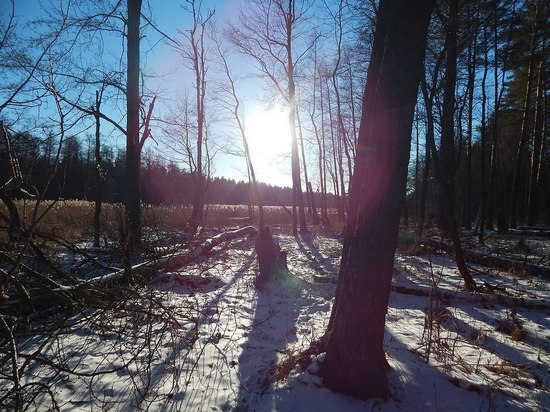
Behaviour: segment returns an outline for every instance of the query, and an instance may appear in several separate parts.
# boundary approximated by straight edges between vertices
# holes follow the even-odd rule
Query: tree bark
[[[480,140],[480,178],[481,190],[478,222],[476,224],[476,229],[478,232],[478,238],[480,243],[483,242],[486,218],[487,203],[486,184],[486,103],[487,99],[486,90],[486,83],[488,72],[488,49],[487,30],[485,27],[483,32],[484,55],[484,63],[482,80],[481,85],[482,96],[481,109]]]
[[[133,248],[140,245],[141,241],[140,185],[140,169],[139,118],[140,101],[139,92],[140,50],[140,24],[141,0],[128,0],[127,67],[127,123],[126,162],[126,208],[127,230],[129,237],[130,255]]]
[[[344,157],[345,156],[347,160],[348,176],[351,176],[352,172],[352,161],[349,146],[348,134],[344,124],[343,113],[338,81],[338,71],[340,67],[343,31],[342,24],[342,1],[340,0],[337,15],[334,19],[337,27],[337,53],[335,62],[331,77],[335,98],[338,129],[339,156],[338,167],[340,178],[341,204],[341,219],[344,219],[343,213],[346,213],[346,197],[345,178],[343,165]]]
[[[193,28],[190,33],[189,38],[192,49],[192,53],[191,57],[195,78],[195,92],[197,120],[197,139],[195,181],[195,191],[191,216],[191,222],[195,225],[199,225],[203,223],[204,217],[204,205],[207,191],[207,187],[203,163],[203,147],[207,148],[206,144],[205,107],[206,85],[206,61],[204,39],[206,24],[213,15],[212,11],[208,12],[207,16],[203,19],[197,11],[194,0],[191,3],[193,18]],[[208,161],[208,152],[206,156]]]
[[[288,0],[288,9],[285,16],[287,41],[286,46],[287,56],[287,68],[286,66],[288,85],[289,111],[289,124],[291,136],[291,166],[293,187],[294,197],[298,211],[299,224],[301,233],[308,233],[305,215],[303,195],[301,184],[300,167],[296,129],[296,89],[294,75],[294,62],[292,53],[293,35],[293,28],[295,16],[294,13],[295,4],[294,0]],[[294,234],[297,235],[297,227],[294,221],[293,230]]]
[[[96,100],[94,116],[95,118],[95,145],[94,149],[95,159],[95,190],[93,228],[93,246],[97,248],[99,245],[101,226],[100,222],[102,203],[102,176],[101,155],[100,124],[100,116],[99,116],[101,101],[101,93],[96,90]]]
[[[1,182],[2,186],[0,188],[0,199],[4,204],[7,210],[8,214],[7,218],[8,222],[8,234],[10,242],[14,241],[21,232],[21,220],[14,200],[15,196],[13,185],[17,188],[21,186],[21,173],[17,157],[12,147],[10,137],[7,129],[2,121],[0,119],[0,145],[3,139],[5,145],[8,158],[10,173],[10,182]]]
[[[324,101],[322,85],[322,79],[319,70],[315,54],[315,65],[313,79],[313,106],[311,112],[309,113],[311,122],[313,126],[318,147],[319,182],[321,194],[321,219],[323,223],[327,223],[328,219],[327,213],[326,190],[326,167],[325,144],[324,110]],[[320,131],[315,119],[317,92],[317,80],[319,80],[319,94],[320,108],[321,124]]]
[[[441,119],[441,138],[440,157],[436,156],[436,149],[434,140],[429,142],[432,148],[434,167],[440,190],[440,200],[442,208],[442,214],[439,218],[441,228],[445,236],[452,241],[455,248],[455,256],[458,269],[465,282],[466,290],[475,290],[475,283],[465,262],[462,247],[455,211],[455,180],[456,162],[454,124],[457,52],[458,6],[458,0],[449,0],[449,14],[446,26],[445,45],[445,72],[443,104]]]
[[[468,26],[471,37],[468,47],[468,80],[467,84],[468,104],[467,132],[466,151],[465,193],[464,200],[464,210],[462,222],[463,226],[467,229],[472,229],[472,151],[473,129],[474,97],[474,90],[476,74],[476,61],[477,57],[476,46],[478,35],[477,27],[472,34],[473,26],[473,16],[471,4],[468,4]]]
[[[362,118],[359,132],[358,147],[350,192],[350,207],[335,302],[325,337],[326,355],[322,368],[325,383],[329,388],[360,398],[389,396],[388,382],[386,373],[389,367],[383,348],[385,318],[391,285],[392,271],[400,217],[404,201],[414,110],[425,51],[428,23],[435,1],[382,0],[380,4],[372,54],[363,101]]]
[[[537,221],[539,208],[540,208],[539,199],[539,175],[542,155],[544,121],[544,107],[543,72],[542,58],[540,64],[539,62],[537,93],[535,112],[535,122],[533,130],[530,177],[529,185],[528,206],[528,217],[527,221],[528,225],[535,225]]]
[[[537,39],[538,25],[540,4],[540,0],[536,3],[535,19],[533,25],[533,29],[531,37],[530,52],[528,67],[527,80],[525,95],[525,99],[521,127],[521,133],[517,151],[515,170],[513,181],[511,205],[511,213],[510,226],[517,229],[518,221],[518,215],[520,188],[523,182],[523,165],[526,149],[529,131],[529,126],[528,126],[530,110],[532,91],[533,76],[534,68]]]
[[[286,252],[281,250],[279,244],[275,242],[271,233],[269,226],[265,226],[258,233],[255,243],[255,248],[257,255],[259,269],[259,273],[256,280],[256,287],[261,288],[267,283],[279,275],[283,274],[286,269]]]
[[[302,159],[304,175],[304,179],[306,188],[306,196],[308,200],[308,215],[310,218],[312,223],[316,226],[319,222],[319,218],[316,210],[314,204],[314,196],[308,176],[306,160],[304,144],[304,139],[302,129],[302,125],[299,113],[299,111],[296,111],[296,115],[298,126],[300,138],[300,148]]]

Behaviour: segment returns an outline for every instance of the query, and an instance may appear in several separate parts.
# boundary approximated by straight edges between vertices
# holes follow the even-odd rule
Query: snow
[[[548,283],[538,278],[521,277],[477,266],[473,268],[477,283],[489,282],[510,294],[469,294],[461,289],[461,279],[453,261],[445,255],[408,256],[397,251],[393,285],[425,291],[424,297],[392,291],[387,316],[385,348],[392,370],[389,375],[392,392],[391,399],[358,400],[327,390],[317,373],[324,354],[314,357],[305,371],[298,366],[282,381],[275,381],[277,365],[289,356],[305,349],[325,331],[330,316],[342,244],[336,239],[312,236],[298,238],[278,234],[282,249],[287,250],[289,273],[258,291],[254,285],[256,266],[252,239],[231,241],[230,245],[217,246],[210,256],[182,269],[157,273],[149,286],[141,289],[133,300],[123,302],[129,310],[117,319],[115,310],[106,312],[102,320],[83,313],[74,319],[74,328],[57,337],[35,336],[22,345],[22,352],[29,353],[41,344],[64,359],[79,375],[69,373],[56,375],[46,366],[37,367],[22,378],[24,382],[51,382],[60,409],[66,411],[94,410],[241,411],[396,411],[444,410],[451,411],[482,410],[545,410],[549,409],[550,320]],[[498,330],[505,322],[522,330],[523,341]],[[33,403],[37,410],[47,410],[52,402],[44,394]],[[142,302],[149,299],[162,303],[163,310],[149,310]]]

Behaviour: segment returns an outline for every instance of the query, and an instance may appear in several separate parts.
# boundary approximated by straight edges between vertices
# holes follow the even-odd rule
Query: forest
[[[550,4],[541,0],[185,0],[163,3],[146,0],[5,0],[0,5],[0,405],[5,410],[352,410],[544,410],[550,402],[549,278],[550,272],[550,131],[548,121]]]
[[[64,199],[94,201],[95,169],[95,161],[93,157],[93,147],[82,147],[77,139],[67,140],[57,162],[52,154],[43,153],[44,148],[39,145],[39,139],[28,134],[14,134],[10,145],[22,170],[26,170],[25,179],[48,200]],[[148,205],[192,205],[194,189],[193,174],[181,169],[175,162],[168,162],[150,153],[145,153],[141,170],[141,200]],[[123,151],[114,151],[108,147],[103,147],[101,154],[102,182],[102,200],[107,203],[122,203],[125,178],[125,160]],[[216,205],[247,205],[249,201],[249,183],[242,180],[238,181],[221,176],[209,178],[206,203]],[[261,204],[273,206],[289,205],[293,202],[290,188],[274,186],[259,181]],[[4,144],[0,154],[3,164],[9,165],[9,155]],[[336,203],[332,192],[326,195],[328,207],[335,207]],[[3,183],[10,179],[10,168],[4,168],[1,172]],[[316,192],[314,195],[318,206],[321,202],[321,194]]]

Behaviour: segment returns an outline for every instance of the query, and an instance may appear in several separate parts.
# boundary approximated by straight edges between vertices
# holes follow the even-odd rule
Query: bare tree
[[[516,163],[513,180],[511,204],[511,215],[510,226],[515,229],[518,224],[518,215],[520,192],[520,187],[523,181],[524,159],[526,155],[528,142],[529,130],[529,121],[531,110],[531,104],[534,79],[534,75],[536,71],[535,66],[536,63],[535,58],[538,41],[539,41],[540,19],[539,15],[541,6],[541,2],[537,1],[535,8],[535,15],[533,23],[530,44],[528,69],[527,70],[527,82],[525,92],[525,98],[521,126],[521,132],[517,150]]]
[[[289,112],[288,116],[291,138],[291,156],[293,191],[293,233],[298,233],[298,215],[300,230],[303,234],[308,232],[305,215],[300,173],[300,166],[296,128],[297,124],[296,115],[296,86],[295,75],[296,69],[300,62],[313,46],[313,42],[308,42],[302,49],[298,48],[299,41],[305,37],[308,14],[311,4],[307,1],[298,3],[293,0],[248,0],[241,12],[239,23],[231,26],[227,32],[227,37],[242,53],[250,57],[257,63],[259,69],[268,79],[288,105]]]
[[[191,221],[195,224],[202,224],[204,217],[204,205],[206,197],[206,169],[208,164],[204,165],[206,146],[206,123],[205,104],[207,84],[207,73],[208,69],[207,62],[208,46],[206,42],[207,29],[209,23],[215,14],[215,10],[209,10],[203,15],[202,1],[186,0],[185,5],[186,10],[191,14],[193,23],[191,29],[177,31],[184,38],[185,42],[176,41],[176,47],[183,58],[188,67],[193,73],[195,101],[196,129],[196,141],[194,159],[195,166],[193,176],[195,188]]]
[[[225,81],[221,81],[220,88],[223,94],[218,98],[222,103],[231,113],[234,120],[238,127],[241,138],[249,176],[249,184],[251,185],[254,201],[258,208],[258,227],[261,231],[264,227],[264,219],[263,208],[259,192],[254,168],[247,138],[245,124],[243,117],[241,100],[237,92],[235,79],[231,72],[226,56],[227,52],[222,49],[219,39],[215,39],[218,54],[222,64],[222,68],[225,75]]]
[[[68,10],[63,8],[61,17],[53,32],[49,34],[47,40],[43,41],[24,39],[15,30],[15,0],[10,0],[9,7],[5,25],[0,26],[0,69],[9,76],[10,81],[0,87],[0,115],[11,106],[19,108],[24,107],[30,107],[36,105],[45,94],[33,93],[30,87],[49,53],[59,40],[66,27],[68,16]],[[38,44],[37,50],[33,50],[33,44]],[[36,58],[31,51],[36,51]]]
[[[0,85],[0,140],[0,144],[4,146],[6,151],[8,164],[1,166],[9,171],[7,181],[0,182],[0,200],[6,207],[8,215],[0,214],[0,218],[8,223],[10,241],[25,233],[23,222],[19,215],[15,202],[16,198],[35,200],[38,194],[32,185],[25,185],[23,174],[16,154],[13,148],[8,125],[3,120],[9,116],[10,109],[14,109],[14,119],[18,119],[25,110],[40,104],[42,99],[49,94],[47,89],[39,85],[37,89],[36,81],[47,57],[52,51],[66,28],[68,17],[68,6],[60,10],[60,18],[52,31],[46,39],[32,39],[22,37],[20,32],[16,32],[15,3],[13,0],[8,3],[3,3],[2,7],[7,6],[7,13],[2,16],[6,19],[0,27],[0,69],[3,77],[10,80]],[[0,275],[0,291],[6,290],[10,281],[16,281],[12,275],[1,270]],[[22,286],[17,286],[24,297],[29,295]],[[33,216],[38,213],[38,203],[36,201]],[[28,241],[33,244],[27,232]],[[19,253],[19,260],[25,253]],[[60,158],[58,150],[56,159]]]
[[[479,36],[479,29],[474,19],[475,15],[471,4],[467,5],[467,24],[469,35],[467,43],[467,67],[468,71],[467,90],[467,123],[466,156],[465,185],[463,218],[462,220],[463,224],[466,229],[471,229],[472,225],[472,153],[473,131],[474,103],[474,90],[477,69],[476,65],[477,61],[477,48],[475,47]]]
[[[100,223],[102,204],[102,194],[103,174],[101,158],[101,139],[100,135],[101,125],[100,111],[101,107],[101,100],[103,92],[103,89],[96,91],[96,97],[94,109],[95,127],[95,143],[94,148],[95,170],[95,188],[94,201],[93,234],[93,243],[94,247],[99,247],[99,242],[101,230],[101,221]]]
[[[476,226],[479,242],[483,241],[485,228],[487,204],[486,185],[486,166],[487,124],[487,100],[486,85],[488,73],[488,53],[487,28],[483,28],[484,57],[483,72],[481,86],[482,97],[481,102],[480,146],[480,159],[481,157],[480,171],[481,191],[479,212],[478,213],[479,217]]]
[[[319,187],[321,198],[321,219],[322,223],[327,223],[328,219],[327,215],[326,192],[326,173],[325,150],[324,127],[323,129],[324,117],[324,113],[322,109],[322,101],[323,96],[322,91],[322,81],[320,77],[317,56],[317,49],[318,45],[316,45],[313,53],[311,66],[312,70],[310,75],[311,79],[310,83],[311,87],[307,104],[307,111],[310,122],[313,129],[312,132],[314,136],[317,147],[317,164],[319,176]],[[314,199],[313,191],[310,187],[311,197]],[[318,107],[321,109],[318,115]],[[317,91],[320,87],[320,92]]]
[[[300,116],[300,111],[296,110],[296,117],[298,126],[300,141],[300,148],[302,159],[304,176],[304,180],[306,185],[306,196],[308,200],[308,215],[314,225],[319,224],[319,218],[315,204],[313,190],[308,176],[307,165],[307,161],[305,153],[305,140],[303,131],[304,129]]]
[[[333,118],[338,115],[334,113],[331,89],[329,82],[332,76],[326,72],[324,78],[326,95],[325,100],[327,103],[328,119],[328,125],[325,126],[329,128],[330,142],[329,150],[332,157],[332,165],[329,164],[328,170],[333,182],[333,188],[336,198],[338,215],[339,221],[343,222],[345,218],[345,202],[343,198],[345,195],[345,189],[344,176],[342,162],[343,155],[341,132],[337,121]]]
[[[352,175],[352,159],[353,149],[349,137],[349,133],[344,123],[343,104],[340,93],[340,87],[338,79],[342,58],[343,27],[344,23],[343,18],[344,6],[342,0],[340,0],[336,11],[334,12],[327,6],[335,25],[336,49],[336,57],[331,75],[332,84],[334,91],[338,129],[339,142],[343,144],[342,150],[339,152],[344,155],[338,157],[338,169],[340,176],[341,198],[341,209],[342,213],[346,211],[346,190],[343,161],[345,157],[347,161],[348,176]]]
[[[437,161],[435,147],[433,151],[434,164],[436,168],[439,184],[442,195],[440,200],[442,207],[440,219],[444,234],[448,236],[454,244],[456,261],[460,272],[465,282],[465,287],[469,290],[475,289],[475,283],[465,262],[455,211],[455,176],[458,159],[455,150],[455,112],[457,69],[457,42],[459,7],[458,0],[449,0],[448,5],[449,9],[445,29],[445,74],[443,90],[443,105],[441,117],[441,138],[439,162]]]
[[[530,168],[528,202],[528,214],[527,221],[528,225],[532,225],[536,224],[540,205],[539,200],[540,182],[541,180],[540,173],[543,167],[544,140],[543,136],[544,132],[545,115],[544,115],[546,95],[543,89],[543,67],[541,58],[538,69],[538,78],[537,93],[535,111],[535,117],[533,130],[531,159],[530,160]]]
[[[139,88],[140,56],[140,26],[141,0],[129,0],[127,4],[128,29],[127,38],[127,83],[126,94],[127,116],[126,139],[126,172],[127,184],[125,200],[129,241],[130,246],[138,246],[141,241],[140,183],[140,170],[141,164],[139,130],[140,103]]]

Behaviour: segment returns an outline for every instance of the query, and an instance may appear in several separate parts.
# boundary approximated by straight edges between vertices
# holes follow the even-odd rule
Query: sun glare
[[[288,115],[286,111],[277,106],[268,110],[265,110],[259,107],[254,108],[246,117],[246,129],[247,137],[252,154],[257,162],[269,162],[276,161],[289,153],[291,149],[291,140],[288,119]]]

